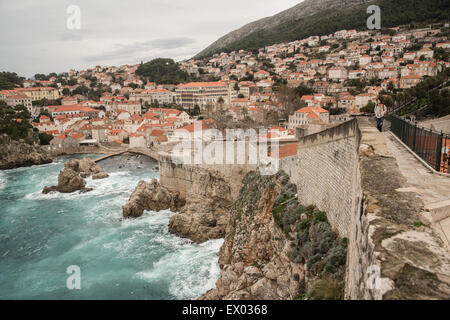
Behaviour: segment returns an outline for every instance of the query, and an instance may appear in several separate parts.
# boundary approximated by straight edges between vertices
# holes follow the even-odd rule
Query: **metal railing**
[[[449,173],[450,141],[450,135],[424,128],[417,125],[417,122],[414,123],[406,120],[395,115],[390,116],[391,126],[391,131],[417,155],[438,172]]]

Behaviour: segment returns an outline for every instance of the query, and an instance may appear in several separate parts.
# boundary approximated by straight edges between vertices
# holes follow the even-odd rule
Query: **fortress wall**
[[[210,164],[212,165],[202,164],[197,165],[191,164],[183,164],[175,163],[169,155],[159,154],[159,161],[160,181],[162,185],[170,190],[177,191],[184,197],[186,197],[191,189],[194,182],[200,181],[203,175],[210,174],[221,178],[230,184],[233,199],[237,198],[241,186],[241,182],[244,176],[249,172],[257,169],[257,165],[247,164],[236,165],[230,164]]]
[[[349,238],[351,231],[350,227],[355,206],[355,191],[358,185],[357,174],[358,162],[359,132],[356,120],[352,120],[322,132],[307,136],[299,139],[298,156],[298,169],[293,179],[297,184],[299,200],[305,205],[314,205],[326,213],[331,224],[341,237]]]
[[[348,246],[345,297],[349,299],[448,299],[450,295],[450,259],[449,254],[441,240],[427,224],[427,219],[423,212],[423,202],[416,193],[401,190],[408,187],[406,180],[399,170],[396,159],[385,153],[384,137],[369,122],[367,118],[358,118],[322,132],[299,139],[297,174],[291,178],[298,186],[298,200],[306,205],[314,205],[326,212],[331,225],[340,235],[348,239]],[[425,225],[417,226],[418,220]]]
[[[297,156],[292,156],[290,157],[286,157],[279,160],[279,170],[281,170],[287,173],[290,177],[290,181],[295,184],[297,184],[297,175],[299,162]]]
[[[280,160],[280,168],[289,174],[293,183],[297,184],[299,201],[306,205],[314,205],[326,213],[330,223],[340,236],[348,239],[345,297],[349,299],[448,299],[450,295],[450,257],[441,240],[426,223],[423,214],[423,203],[416,193],[400,191],[407,187],[406,180],[399,170],[395,158],[385,154],[384,139],[369,122],[366,118],[352,120],[322,132],[301,138],[298,144],[297,157],[291,157]],[[184,165],[174,163],[169,155],[159,155],[161,184],[188,196],[193,183],[200,183],[206,174],[215,179],[222,179],[231,184],[231,190],[234,200],[239,193],[242,179],[247,172],[258,169],[256,165]],[[425,222],[425,225],[416,227],[418,221]]]

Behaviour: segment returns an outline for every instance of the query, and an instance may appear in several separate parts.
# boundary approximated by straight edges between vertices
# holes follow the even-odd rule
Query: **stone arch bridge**
[[[99,162],[107,159],[113,157],[128,153],[144,155],[151,158],[156,161],[159,161],[159,156],[157,151],[147,149],[143,148],[128,148],[128,149],[115,152],[111,153],[109,153],[96,159],[94,159],[94,162],[98,163]]]

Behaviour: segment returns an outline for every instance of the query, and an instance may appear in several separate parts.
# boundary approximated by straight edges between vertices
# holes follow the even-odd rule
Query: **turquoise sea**
[[[121,206],[125,204],[139,181],[158,178],[157,163],[142,156],[122,156],[104,161],[100,164],[110,177],[103,180],[86,179],[88,187],[94,188],[92,192],[67,194],[54,193],[45,195],[40,192],[44,186],[56,185],[58,174],[67,159],[84,157],[59,157],[52,164],[0,171],[0,299],[194,299],[214,287],[219,274],[217,253],[224,240],[213,240],[199,245],[168,233],[168,222],[172,211],[146,212],[141,218],[123,221]],[[78,266],[80,270],[81,288],[69,290],[65,284],[69,276],[66,269],[70,266]],[[99,155],[88,155],[93,159]]]

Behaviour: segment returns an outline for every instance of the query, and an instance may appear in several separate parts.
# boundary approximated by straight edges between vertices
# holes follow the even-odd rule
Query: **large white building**
[[[348,78],[348,74],[347,70],[343,67],[333,67],[328,70],[328,75],[329,79],[334,80],[345,80]]]
[[[156,101],[160,104],[170,104],[175,102],[175,97],[176,97],[175,93],[165,89],[153,89],[151,90],[143,90],[139,92],[134,92],[130,93],[130,100],[135,101],[140,101],[144,104],[146,102],[150,104]]]
[[[32,113],[32,99],[27,95],[18,92],[14,90],[2,90],[4,91],[0,91],[0,100],[4,100],[8,106],[12,106],[13,107],[18,105],[22,105],[26,107],[29,112]]]
[[[136,101],[114,101],[111,103],[106,104],[106,109],[107,111],[111,111],[124,110],[130,113],[131,115],[136,114],[141,114],[142,110],[141,105],[141,103]]]
[[[181,84],[177,86],[176,91],[176,102],[184,107],[193,107],[197,104],[203,110],[207,104],[216,104],[221,97],[226,105],[230,103],[228,86],[227,82],[221,81],[217,82],[194,82],[185,84]]]
[[[329,124],[329,112],[326,110],[318,106],[308,106],[310,107],[305,107],[298,110],[292,115],[289,118],[289,129],[293,129],[308,126],[310,123],[315,122],[319,124]]]

